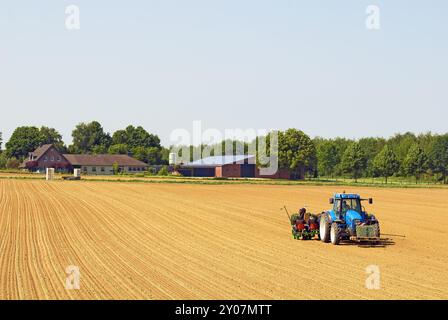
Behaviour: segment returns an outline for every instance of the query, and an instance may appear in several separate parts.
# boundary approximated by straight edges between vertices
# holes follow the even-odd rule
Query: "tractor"
[[[380,230],[379,223],[373,214],[368,214],[362,204],[363,201],[368,201],[369,205],[373,203],[373,198],[363,199],[357,194],[345,194],[345,192],[340,194],[335,194],[333,198],[330,198],[330,202],[333,206],[329,211],[323,212],[320,217],[320,221],[319,228],[321,241],[328,243],[329,241],[334,245],[338,245],[341,241],[348,240],[360,242],[368,241],[377,243],[380,239]]]

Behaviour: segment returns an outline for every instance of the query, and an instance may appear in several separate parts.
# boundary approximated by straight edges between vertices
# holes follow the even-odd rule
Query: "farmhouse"
[[[100,154],[96,155],[80,154],[62,154],[51,144],[47,144],[38,148],[33,152],[29,153],[28,159],[27,159],[21,164],[20,168],[32,171],[44,171],[48,168],[54,168],[58,171],[63,172],[70,172],[79,167],[84,174],[109,175],[113,174],[113,168],[114,164],[118,164],[118,171],[125,173],[135,173],[147,170],[148,165],[143,162],[126,155],[118,155]]]
[[[181,165],[177,172],[184,176],[205,177],[232,178],[263,178],[286,179],[290,179],[290,172],[286,169],[278,169],[276,173],[268,176],[260,174],[260,170],[256,164],[255,155],[226,155],[224,156],[214,156],[208,157]]]

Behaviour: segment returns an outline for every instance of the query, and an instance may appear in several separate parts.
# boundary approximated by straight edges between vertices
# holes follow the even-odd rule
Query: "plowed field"
[[[343,187],[235,185],[144,184],[140,183],[43,181],[25,180],[0,180],[0,299],[325,299],[340,298],[357,299],[448,298],[448,189],[424,189],[346,188],[346,192],[356,192],[375,199],[373,205],[365,205],[380,219],[383,236],[382,245],[374,247],[345,244],[335,246],[317,241],[292,240],[287,215],[279,209],[285,204],[291,210],[307,204],[310,211],[319,212],[329,207],[328,198]],[[66,290],[66,269],[71,264],[80,269],[80,290]],[[380,269],[380,290],[366,288],[366,268],[374,264]]]

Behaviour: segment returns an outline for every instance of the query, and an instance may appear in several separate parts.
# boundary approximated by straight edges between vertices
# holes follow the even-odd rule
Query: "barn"
[[[180,167],[177,171],[184,176],[205,177],[232,178],[242,178],[240,177],[252,178],[256,176],[255,156],[251,155],[226,155],[224,156],[214,156],[208,157],[184,164]]]
[[[292,177],[290,171],[286,168],[278,168],[274,174],[270,175],[264,175],[260,172],[260,168],[256,164],[256,159],[255,155],[227,155],[223,156],[214,156],[208,157],[198,160],[180,165],[176,171],[183,176],[198,177],[232,178],[256,178],[279,179],[291,179]],[[304,175],[304,170],[300,170],[300,172],[293,177],[296,179],[303,179]]]

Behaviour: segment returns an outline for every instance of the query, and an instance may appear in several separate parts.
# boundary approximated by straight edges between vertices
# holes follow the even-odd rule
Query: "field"
[[[375,203],[366,207],[381,220],[383,236],[382,245],[374,247],[345,244],[338,247],[316,241],[298,241],[292,239],[286,214],[279,209],[285,204],[291,210],[305,205],[314,213],[326,208],[331,194],[345,188],[332,186],[225,185],[156,184],[90,181],[75,182],[9,179],[0,179],[0,299],[334,299],[386,299],[423,298],[448,299],[448,233],[448,189],[357,188],[347,187],[346,192],[359,192],[365,197],[373,197]],[[81,274],[79,291],[65,289],[66,267],[70,265],[78,266]],[[381,289],[366,289],[366,268],[370,265],[378,265],[381,273]]]

